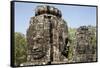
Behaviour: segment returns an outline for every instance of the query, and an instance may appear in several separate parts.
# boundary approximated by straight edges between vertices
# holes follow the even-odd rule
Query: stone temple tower
[[[96,48],[93,47],[96,46],[92,44],[92,41],[94,33],[88,30],[90,29],[86,26],[80,26],[77,30],[76,35],[76,39],[77,43],[76,48],[76,55],[77,55],[75,59],[76,59],[76,62],[87,62],[96,61],[96,54],[95,51],[96,53]]]
[[[28,64],[26,65],[38,65],[53,64],[67,63],[68,62],[67,57],[68,50],[67,46],[68,40],[68,29],[67,24],[62,18],[62,14],[60,10],[52,6],[44,5],[39,5],[41,6],[37,6],[35,12],[35,16],[33,17],[31,17],[29,27],[27,30],[27,37],[26,35],[27,39],[28,50],[27,53],[27,60]]]

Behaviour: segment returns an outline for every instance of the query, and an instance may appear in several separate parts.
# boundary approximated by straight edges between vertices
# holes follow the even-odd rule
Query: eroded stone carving
[[[91,39],[94,37],[92,36],[94,33],[89,31],[89,28],[86,26],[82,26],[78,28],[76,34],[77,45],[76,46],[76,51],[77,57],[75,58],[79,58],[77,60],[77,62],[90,62],[95,60],[93,59],[94,57],[95,50],[94,46],[96,46],[91,43],[93,41]],[[96,59],[96,58],[95,57],[95,59]]]
[[[28,47],[28,62],[30,62],[33,64],[31,65],[36,65],[51,64],[66,63],[67,63],[66,59],[68,50],[67,48],[68,38],[68,29],[67,25],[63,19],[61,18],[62,16],[61,11],[56,8],[52,6],[44,5],[46,6],[37,6],[35,13],[35,16],[31,18],[29,27],[27,31],[27,41],[28,45],[27,43]]]

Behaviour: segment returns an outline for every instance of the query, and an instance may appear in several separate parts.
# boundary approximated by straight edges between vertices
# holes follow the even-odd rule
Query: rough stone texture
[[[92,37],[93,38],[94,33],[89,31],[88,27],[86,26],[82,26],[78,28],[76,34],[76,40],[77,42],[76,47],[76,52],[75,50],[76,54],[75,60],[76,58],[75,62],[87,62],[96,61],[96,56],[95,58],[96,50],[93,46],[94,46],[91,42]]]
[[[40,6],[37,6],[35,12],[35,16],[33,17],[31,17],[29,27],[27,30],[27,36],[26,34],[27,40],[28,49],[27,54],[27,61],[28,62],[21,64],[25,66],[28,65],[38,65],[55,64],[67,63],[84,62],[89,62],[96,61],[97,57],[96,52],[96,48],[94,48],[91,40],[93,37],[94,33],[90,31],[88,27],[84,26],[79,27],[76,31],[75,39],[72,42],[74,43],[68,43],[68,27],[66,22],[62,19],[62,15],[60,10],[52,6],[44,5]],[[69,51],[73,52],[72,53],[71,58],[69,61]]]
[[[44,6],[39,6],[36,8],[35,15],[34,17],[31,17],[30,23],[29,27],[27,31],[27,40],[28,50],[27,61],[26,65],[37,65],[52,64],[67,63],[68,61],[67,56],[67,52],[69,51],[67,51],[68,35],[68,29],[67,25],[63,19],[61,18],[62,14],[61,16],[61,11],[56,8],[52,6],[47,6],[48,5]]]

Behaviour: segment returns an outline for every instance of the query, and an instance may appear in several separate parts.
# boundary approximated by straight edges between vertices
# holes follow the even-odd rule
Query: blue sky
[[[59,9],[61,10],[62,14],[62,18],[67,22],[68,26],[69,27],[76,28],[83,25],[91,25],[95,26],[96,24],[96,7],[90,7],[84,6],[80,6],[66,5],[60,5],[48,4],[54,6]],[[20,2],[16,2],[15,5],[15,32],[20,32],[24,34],[26,34],[26,31],[29,25],[30,18],[33,16],[34,16],[34,12],[36,11],[34,11],[37,5],[43,5],[45,4],[34,3],[30,3]],[[46,5],[48,5],[47,3]]]

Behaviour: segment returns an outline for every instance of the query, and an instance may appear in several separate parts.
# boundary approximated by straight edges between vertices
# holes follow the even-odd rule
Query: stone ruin
[[[35,11],[35,16],[33,17],[31,17],[29,27],[27,30],[27,42],[28,48],[27,63],[24,65],[41,65],[52,64],[56,64],[67,63],[68,61],[67,57],[68,53],[67,42],[68,44],[68,28],[67,23],[64,23],[66,22],[62,19],[62,15],[60,10],[52,6],[44,5],[40,5],[39,7],[38,5]]]
[[[94,48],[94,44],[93,46],[91,39],[92,41],[94,33],[88,30],[90,29],[86,26],[82,26],[78,28],[76,34],[76,42],[77,40],[76,45],[76,52],[75,50],[76,54],[76,58],[75,56],[76,61],[74,62],[89,62],[96,61],[96,56],[95,58],[96,54],[96,48]]]
[[[76,45],[75,46],[75,48],[73,50],[73,56],[72,54],[73,58],[72,57],[71,62],[68,58],[70,44],[69,46],[68,41],[68,28],[67,24],[62,18],[62,14],[60,10],[59,9],[52,6],[44,5],[39,5],[41,6],[37,6],[35,12],[35,16],[30,18],[29,28],[27,30],[27,36],[26,34],[27,40],[28,49],[27,52],[27,62],[22,64],[25,66],[26,65],[41,65],[56,64],[69,63],[73,62],[71,63],[80,62],[87,62],[96,61],[96,47],[95,49],[91,43],[91,39],[94,37],[92,37],[93,33],[90,32],[87,26],[83,26],[79,27],[76,31],[76,40],[71,42],[73,42],[77,43],[70,46]]]

